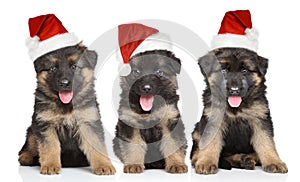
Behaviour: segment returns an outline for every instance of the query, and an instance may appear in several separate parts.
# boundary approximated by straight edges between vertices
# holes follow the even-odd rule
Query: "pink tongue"
[[[154,96],[152,95],[142,95],[140,98],[140,104],[143,110],[145,111],[149,111],[151,110],[154,99]]]
[[[68,91],[59,91],[59,97],[61,101],[65,104],[67,104],[72,100],[73,94],[72,90]]]
[[[239,96],[229,96],[228,98],[228,102],[231,107],[239,107],[242,101],[242,98]]]

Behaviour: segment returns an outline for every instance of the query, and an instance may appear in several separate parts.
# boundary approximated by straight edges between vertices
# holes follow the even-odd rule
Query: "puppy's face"
[[[260,86],[263,85],[268,64],[268,60],[264,58],[259,56],[254,52],[241,48],[223,48],[213,51],[211,54],[204,57],[199,60],[199,63],[201,67],[202,73],[204,73],[207,78],[209,85],[218,92],[219,95],[226,99],[230,107],[235,108],[239,107],[242,103],[242,101],[246,101],[250,98],[255,96],[255,95],[259,90]]]
[[[129,88],[129,99],[130,105],[134,108],[144,112],[148,112],[152,110],[156,105],[156,107],[162,104],[163,102],[166,103],[176,94],[177,86],[177,81],[176,76],[180,71],[181,64],[179,59],[174,56],[171,52],[167,51],[148,51],[143,53],[142,53],[135,56],[130,60],[131,72],[128,76],[124,77]]]
[[[80,44],[79,45],[63,48],[49,53],[38,58],[34,63],[38,81],[38,89],[50,98],[63,103],[66,104],[70,103],[72,99],[82,92],[87,84],[93,82],[93,71],[96,64],[97,58],[96,52],[87,50],[85,47]]]

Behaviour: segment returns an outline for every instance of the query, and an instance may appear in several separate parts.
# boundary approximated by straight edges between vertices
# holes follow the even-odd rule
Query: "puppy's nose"
[[[150,93],[152,90],[152,86],[148,84],[147,84],[142,87],[142,91],[146,93]]]
[[[70,83],[70,81],[64,78],[65,79],[61,79],[59,82],[60,87],[64,88],[69,87]]]
[[[231,87],[230,90],[230,94],[233,95],[239,95],[240,91],[238,87]]]

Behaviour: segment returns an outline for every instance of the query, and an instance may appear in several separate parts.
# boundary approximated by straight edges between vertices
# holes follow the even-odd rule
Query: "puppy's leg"
[[[124,163],[124,169],[123,169],[125,173],[142,173],[145,167],[144,164],[144,160],[147,147],[147,145],[143,139],[141,137],[139,129],[130,128],[133,130],[132,136],[127,136],[130,137],[126,139],[126,141],[119,139],[120,148],[120,152]],[[119,133],[119,134],[123,135],[120,133]]]
[[[27,130],[26,140],[24,145],[19,153],[19,157],[18,162],[19,160],[20,165],[25,166],[29,166],[38,165],[38,159],[37,161],[38,156],[38,152],[37,141],[33,134],[32,129],[30,126]]]
[[[288,169],[285,163],[281,161],[281,160],[277,152],[273,138],[273,137],[268,131],[264,129],[261,123],[256,122],[253,126],[253,130],[254,132],[252,138],[252,144],[259,158],[262,165],[262,167],[266,172],[275,173],[287,173]]]
[[[194,131],[193,134],[194,145],[191,157],[192,161],[192,165],[195,169],[197,174],[213,174],[217,172],[218,168],[219,159],[222,148],[223,139],[222,138],[222,134],[220,130],[219,130],[209,143],[203,149],[200,145],[200,141],[201,137],[199,131]]]
[[[236,154],[226,157],[225,156],[225,160],[229,162],[230,163],[232,167],[244,169],[250,170],[254,170],[257,163],[259,163],[259,159],[256,153],[252,153],[250,154]]]
[[[78,133],[80,144],[80,148],[86,156],[91,166],[93,172],[98,175],[110,175],[115,174],[116,171],[112,164],[110,159],[109,159],[104,141],[104,135],[102,127],[100,120],[93,122],[82,122],[79,126]]]
[[[49,175],[54,174],[58,174],[60,170],[61,166],[61,163],[60,158],[61,152],[60,143],[55,128],[51,126],[47,126],[49,127],[45,131],[41,133],[43,137],[40,139],[38,141],[39,161],[41,166],[40,169],[41,174],[47,174]]]
[[[167,172],[172,173],[186,173],[188,170],[188,168],[184,161],[185,160],[186,148],[187,148],[185,136],[184,131],[184,127],[182,122],[180,118],[176,118],[176,119],[169,120],[166,126],[163,126],[163,136],[160,149],[165,158],[166,167],[165,168]]]

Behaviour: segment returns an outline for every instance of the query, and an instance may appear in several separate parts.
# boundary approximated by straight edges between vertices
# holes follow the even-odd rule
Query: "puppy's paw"
[[[263,170],[270,173],[287,173],[288,171],[288,169],[285,163],[281,162],[277,162],[279,163],[272,163],[267,165],[263,165]]]
[[[100,165],[96,167],[93,167],[92,171],[94,171],[92,172],[98,175],[112,175],[116,173],[116,171],[113,165],[112,164],[109,164],[105,165]]]
[[[215,174],[217,172],[218,168],[218,164],[216,163],[215,163],[208,161],[197,161],[195,164],[195,169],[196,173],[201,174],[206,174],[204,175],[211,174]]]
[[[61,167],[60,165],[56,164],[51,164],[47,165],[41,165],[40,169],[40,173],[42,174],[49,175],[59,174]]]
[[[187,165],[185,164],[172,164],[174,165],[166,166],[166,171],[170,173],[187,173],[188,169]]]
[[[26,152],[21,152],[23,153],[20,153],[18,161],[19,161],[20,165],[24,166],[28,166],[32,165],[33,161],[33,157],[30,153]]]
[[[254,170],[255,168],[256,163],[256,159],[250,155],[244,154],[243,156],[242,154],[240,165],[241,167],[247,170]]]
[[[124,167],[124,173],[142,173],[144,169],[145,168],[143,164],[125,164]]]

